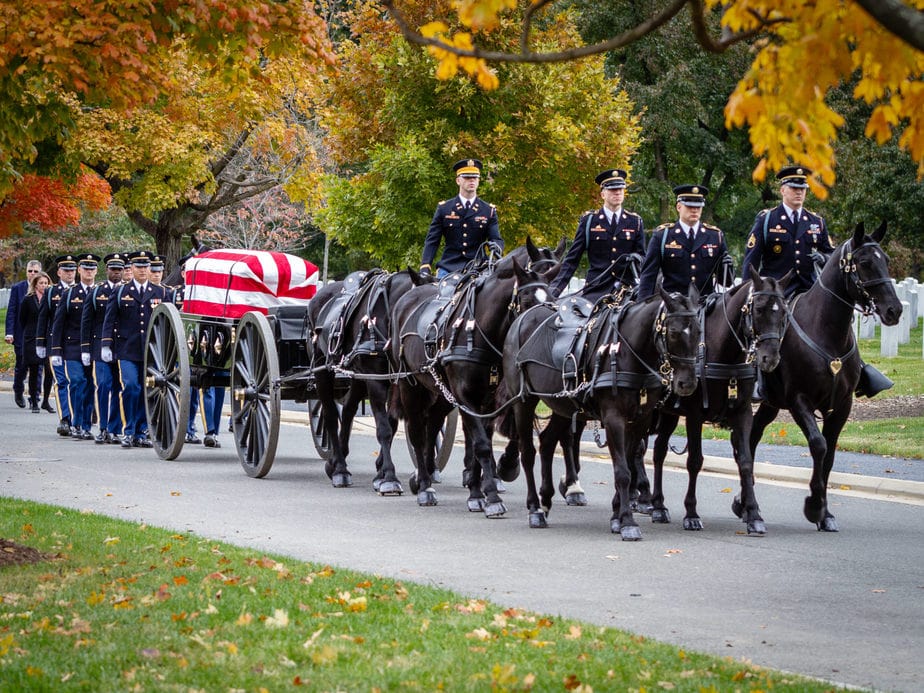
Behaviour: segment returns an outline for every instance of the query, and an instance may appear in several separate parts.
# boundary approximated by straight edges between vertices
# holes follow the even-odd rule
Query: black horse
[[[522,253],[515,251],[484,271],[472,271],[454,278],[456,287],[444,280],[439,286],[425,285],[411,290],[396,303],[392,321],[391,347],[394,359],[405,376],[397,383],[395,409],[407,423],[407,435],[419,462],[415,482],[419,506],[437,505],[437,496],[432,486],[433,459],[437,435],[448,412],[455,406],[459,406],[466,442],[473,458],[468,480],[470,512],[484,512],[487,518],[501,517],[507,511],[498,494],[493,467],[493,457],[488,425],[501,372],[501,350],[507,330],[518,313],[548,298],[548,282],[558,271],[558,264],[543,273],[523,268],[517,258]],[[536,250],[530,243],[530,254]]]
[[[330,443],[330,456],[324,468],[335,487],[350,487],[353,481],[346,462],[353,419],[361,399],[368,398],[372,409],[380,451],[376,464],[377,472],[372,488],[383,496],[402,495],[403,489],[397,477],[391,455],[391,446],[397,421],[387,410],[394,369],[387,346],[392,308],[399,297],[420,282],[419,275],[408,270],[389,274],[381,270],[351,274],[345,280],[325,285],[310,302],[308,319],[312,332],[312,367],[317,398],[321,404],[326,438]],[[338,401],[342,402],[342,415],[338,410]]]
[[[688,395],[696,388],[695,356],[700,330],[697,315],[698,293],[692,285],[688,297],[662,291],[646,300],[611,309],[598,305],[599,310],[586,318],[580,314],[573,330],[569,326],[572,299],[565,298],[555,307],[538,307],[524,314],[509,331],[504,347],[504,372],[507,394],[513,397],[512,412],[502,420],[508,435],[518,440],[521,464],[526,475],[529,527],[544,528],[554,492],[551,454],[543,456],[541,497],[536,488],[533,470],[536,454],[531,432],[536,408],[541,399],[552,411],[552,421],[566,456],[566,466],[575,446],[564,424],[589,419],[600,419],[605,429],[613,467],[615,488],[610,528],[628,541],[640,540],[641,533],[632,513],[630,498],[631,473],[627,455],[646,434],[653,409],[667,386],[679,395]],[[575,348],[580,339],[584,346]]]
[[[667,402],[655,417],[657,434],[653,450],[654,480],[652,522],[670,523],[670,513],[664,505],[663,486],[663,466],[670,438],[681,415],[685,416],[688,448],[687,457],[688,485],[684,503],[686,511],[682,527],[687,530],[701,530],[704,526],[697,512],[696,482],[703,465],[702,430],[704,422],[718,423],[731,429],[731,442],[740,477],[741,491],[733,504],[733,511],[746,522],[748,534],[762,535],[767,531],[754,492],[753,460],[749,446],[753,418],[752,397],[757,367],[766,374],[776,368],[780,360],[780,341],[784,333],[788,311],[784,291],[792,277],[792,272],[779,281],[761,277],[750,267],[750,279],[726,293],[716,294],[716,300],[702,311],[703,343],[698,365],[701,373],[698,387],[691,395]]]
[[[868,314],[876,313],[884,325],[896,325],[900,319],[902,308],[889,275],[888,257],[879,244],[885,235],[886,223],[882,224],[871,237],[865,234],[864,225],[859,223],[852,237],[839,245],[826,263],[818,279],[808,291],[793,298],[790,303],[790,325],[781,346],[781,361],[778,368],[765,376],[763,400],[755,415],[750,438],[750,449],[752,457],[765,429],[776,417],[780,409],[788,409],[807,440],[813,460],[813,471],[810,482],[810,494],[804,501],[804,516],[822,531],[838,531],[837,523],[827,506],[826,490],[839,435],[851,411],[854,393],[860,377],[861,363],[852,327],[855,305]],[[816,420],[816,411],[824,423],[820,432]]]

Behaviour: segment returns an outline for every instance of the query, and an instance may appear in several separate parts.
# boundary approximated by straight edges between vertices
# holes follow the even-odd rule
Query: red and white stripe
[[[186,261],[184,302],[183,309],[185,313],[214,317],[238,318],[250,311],[259,311],[266,314],[270,307],[286,304],[305,304],[316,294],[319,269],[310,262],[290,254],[268,251],[223,249],[207,251]]]

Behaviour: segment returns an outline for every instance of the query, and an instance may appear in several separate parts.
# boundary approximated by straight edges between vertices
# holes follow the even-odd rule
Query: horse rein
[[[845,286],[850,294],[851,281],[857,291],[860,301],[856,301],[852,304],[846,301],[823,284],[821,275],[817,283],[835,298],[854,309],[859,302],[861,315],[870,316],[876,312],[876,305],[875,300],[866,289],[888,283],[892,281],[888,276],[870,280],[863,280],[859,275],[854,255],[865,247],[875,245],[875,243],[862,243],[859,248],[847,252],[847,242],[841,246],[838,261],[838,265],[844,276]],[[851,238],[850,245],[854,242]]]

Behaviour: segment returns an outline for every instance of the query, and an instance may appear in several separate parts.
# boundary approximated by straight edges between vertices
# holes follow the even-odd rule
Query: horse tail
[[[504,407],[503,409],[494,420],[495,432],[506,438],[510,439],[515,433],[515,423],[511,407],[505,406],[510,398],[506,382],[502,379],[496,390],[495,401],[496,408]]]

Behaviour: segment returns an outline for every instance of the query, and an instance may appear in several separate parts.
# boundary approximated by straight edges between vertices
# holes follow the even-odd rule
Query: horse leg
[[[490,459],[491,474],[494,480],[498,493],[506,493],[506,488],[498,473],[498,465],[493,452],[494,424],[493,419],[484,424],[487,439],[491,448]]]
[[[645,456],[648,445],[648,437],[643,435],[633,447],[632,456],[630,462],[630,469],[633,481],[631,483],[632,508],[634,512],[650,515],[653,509],[651,486],[645,467]]]
[[[613,413],[606,413],[604,417],[604,424],[606,431],[608,445],[612,460],[614,477],[614,494],[612,503],[611,532],[620,534],[623,541],[637,541],[641,539],[641,531],[632,514],[630,498],[630,489],[631,475],[625,453],[625,423],[620,415]]]
[[[389,395],[389,384],[384,381],[369,381],[366,386],[376,424],[376,436],[380,447],[379,454],[376,464],[378,471],[376,477],[378,481],[378,488],[373,487],[381,496],[403,495],[403,489],[396,475],[396,471],[391,454],[391,449],[394,431],[391,426],[386,409],[386,405]]]
[[[823,463],[823,486],[826,500],[826,491],[830,473],[833,467],[837,441],[851,410],[851,406],[844,408],[836,409],[824,419],[822,434],[826,442],[826,452]],[[840,531],[835,518],[828,509],[825,500],[825,516],[818,525],[819,531],[834,532]],[[848,404],[852,406],[852,401],[848,399]]]
[[[551,426],[553,420],[558,419],[557,438],[561,444],[565,470],[564,474],[559,479],[559,491],[566,501],[566,505],[573,506],[587,506],[587,499],[578,479],[580,441],[587,422],[582,420],[577,422],[575,430],[571,431],[571,422],[563,417],[552,417],[549,425]],[[554,446],[550,453],[550,465],[553,458]],[[551,496],[548,502],[551,503]]]
[[[325,465],[325,471],[335,488],[352,487],[352,478],[347,466],[341,443],[340,430],[340,416],[334,394],[333,377],[327,373],[322,373],[317,379],[316,383],[318,398],[321,403],[324,416],[324,423],[327,437],[330,442],[330,456]]]
[[[663,466],[668,449],[670,436],[675,429],[679,419],[676,415],[670,415],[663,412],[659,414],[653,452],[654,482],[651,501],[652,505],[651,517],[653,523],[670,523],[670,513],[664,504],[663,483]]]
[[[513,482],[518,478],[520,470],[519,447],[519,429],[511,435],[504,450],[497,462],[497,474],[500,480],[507,482]]]
[[[738,409],[729,419],[731,426],[731,441],[735,458],[738,468],[741,488],[740,495],[734,499],[732,506],[733,512],[746,523],[748,535],[755,534],[762,537],[766,532],[766,526],[760,512],[755,492],[754,465],[748,442],[750,438],[753,418],[750,405],[746,404]],[[747,403],[750,397],[745,397]]]
[[[536,450],[532,435],[532,428],[537,400],[533,398],[528,398],[513,405],[513,412],[519,449],[519,457],[523,470],[527,486],[526,503],[528,515],[528,527],[533,528],[547,528],[546,514],[541,508],[535,480],[534,469]]]
[[[506,508],[498,493],[493,470],[493,456],[491,444],[483,419],[463,414],[463,418],[468,418],[467,435],[471,436],[474,461],[473,470],[480,469],[480,489],[478,493],[474,491],[475,486],[474,473],[469,498],[469,509],[472,510],[475,505],[481,504],[486,517],[490,519],[501,518],[506,512]]]
[[[544,430],[546,436],[545,440],[540,439],[541,481],[539,488],[539,497],[542,509],[546,516],[550,514],[555,493],[555,483],[553,473],[556,445],[561,444],[566,461],[571,452],[570,419],[553,414]],[[567,491],[562,484],[559,488],[564,496]]]
[[[804,515],[808,521],[815,523],[821,531],[828,512],[826,504],[826,475],[824,471],[825,458],[827,454],[827,442],[819,430],[815,420],[813,411],[802,395],[798,395],[790,410],[791,415],[802,431],[807,441],[813,460],[813,470],[809,485],[811,494],[805,499],[804,508]]]
[[[342,453],[345,459],[349,456],[349,443],[353,422],[359,407],[365,394],[365,387],[359,384],[351,383],[344,401],[341,408],[340,431],[340,441]]]
[[[399,382],[401,401],[406,423],[406,432],[417,461],[417,468],[409,484],[412,490],[417,496],[418,505],[422,507],[436,506],[438,502],[436,494],[432,487],[429,469],[433,462],[435,442],[435,433],[433,437],[434,445],[428,445],[434,416],[425,393]]]
[[[683,529],[697,531],[703,529],[703,523],[697,512],[696,487],[698,476],[703,466],[702,439],[702,420],[688,415],[686,421],[687,443],[688,447],[687,458],[688,486],[684,500],[685,510],[685,516],[683,522]]]
[[[752,460],[755,458],[756,448],[762,437],[767,426],[774,421],[780,410],[766,403],[761,403],[753,417],[749,441],[747,441]]]

